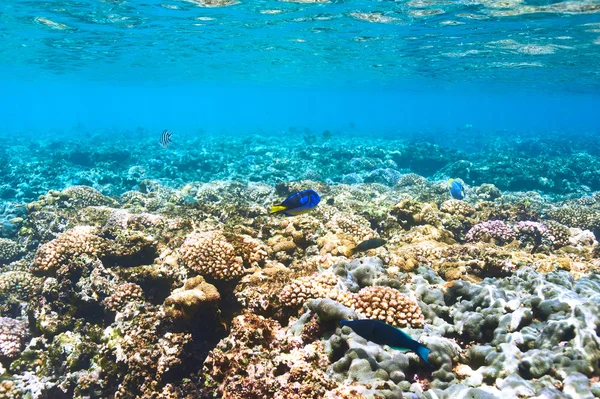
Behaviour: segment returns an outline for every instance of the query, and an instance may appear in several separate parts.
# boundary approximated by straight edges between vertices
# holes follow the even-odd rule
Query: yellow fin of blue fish
[[[288,208],[285,206],[279,205],[275,205],[271,207],[270,213],[275,213],[284,211]]]

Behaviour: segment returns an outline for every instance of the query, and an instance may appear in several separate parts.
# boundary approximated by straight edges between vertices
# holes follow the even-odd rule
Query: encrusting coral
[[[196,276],[185,281],[184,286],[173,291],[169,297],[165,299],[166,312],[174,317],[184,317],[189,318],[197,314],[201,310],[207,310],[216,309],[221,297],[218,291],[214,285],[206,283],[202,276]]]

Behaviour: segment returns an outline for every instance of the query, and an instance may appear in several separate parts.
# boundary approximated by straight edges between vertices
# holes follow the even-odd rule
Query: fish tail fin
[[[271,207],[270,213],[275,213],[279,212],[284,211],[288,208],[287,207],[282,205],[276,205]]]
[[[428,357],[430,352],[430,349],[421,344],[419,344],[419,345],[415,351],[420,358],[430,367],[434,367],[429,363]]]

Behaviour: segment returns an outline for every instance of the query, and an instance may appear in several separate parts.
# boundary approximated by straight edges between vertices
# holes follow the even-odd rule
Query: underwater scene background
[[[108,398],[447,399],[586,399],[600,396],[600,13],[598,0],[411,0],[407,1],[329,0],[174,0],[134,2],[119,0],[40,1],[4,0],[0,5],[0,303],[0,399]]]

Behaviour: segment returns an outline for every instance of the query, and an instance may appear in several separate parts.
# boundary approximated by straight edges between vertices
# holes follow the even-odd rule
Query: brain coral
[[[72,260],[77,256],[88,255],[98,257],[103,255],[107,248],[106,241],[96,235],[97,229],[90,226],[78,226],[66,231],[53,240],[41,246],[36,253],[31,268],[32,272],[42,272],[55,271],[63,264]]]
[[[183,264],[190,269],[200,274],[209,276],[219,279],[228,280],[240,277],[249,271],[252,267],[257,267],[265,260],[267,255],[266,248],[261,242],[248,236],[225,236],[222,232],[216,231],[208,232],[193,232],[188,235],[180,250],[180,258]]]

